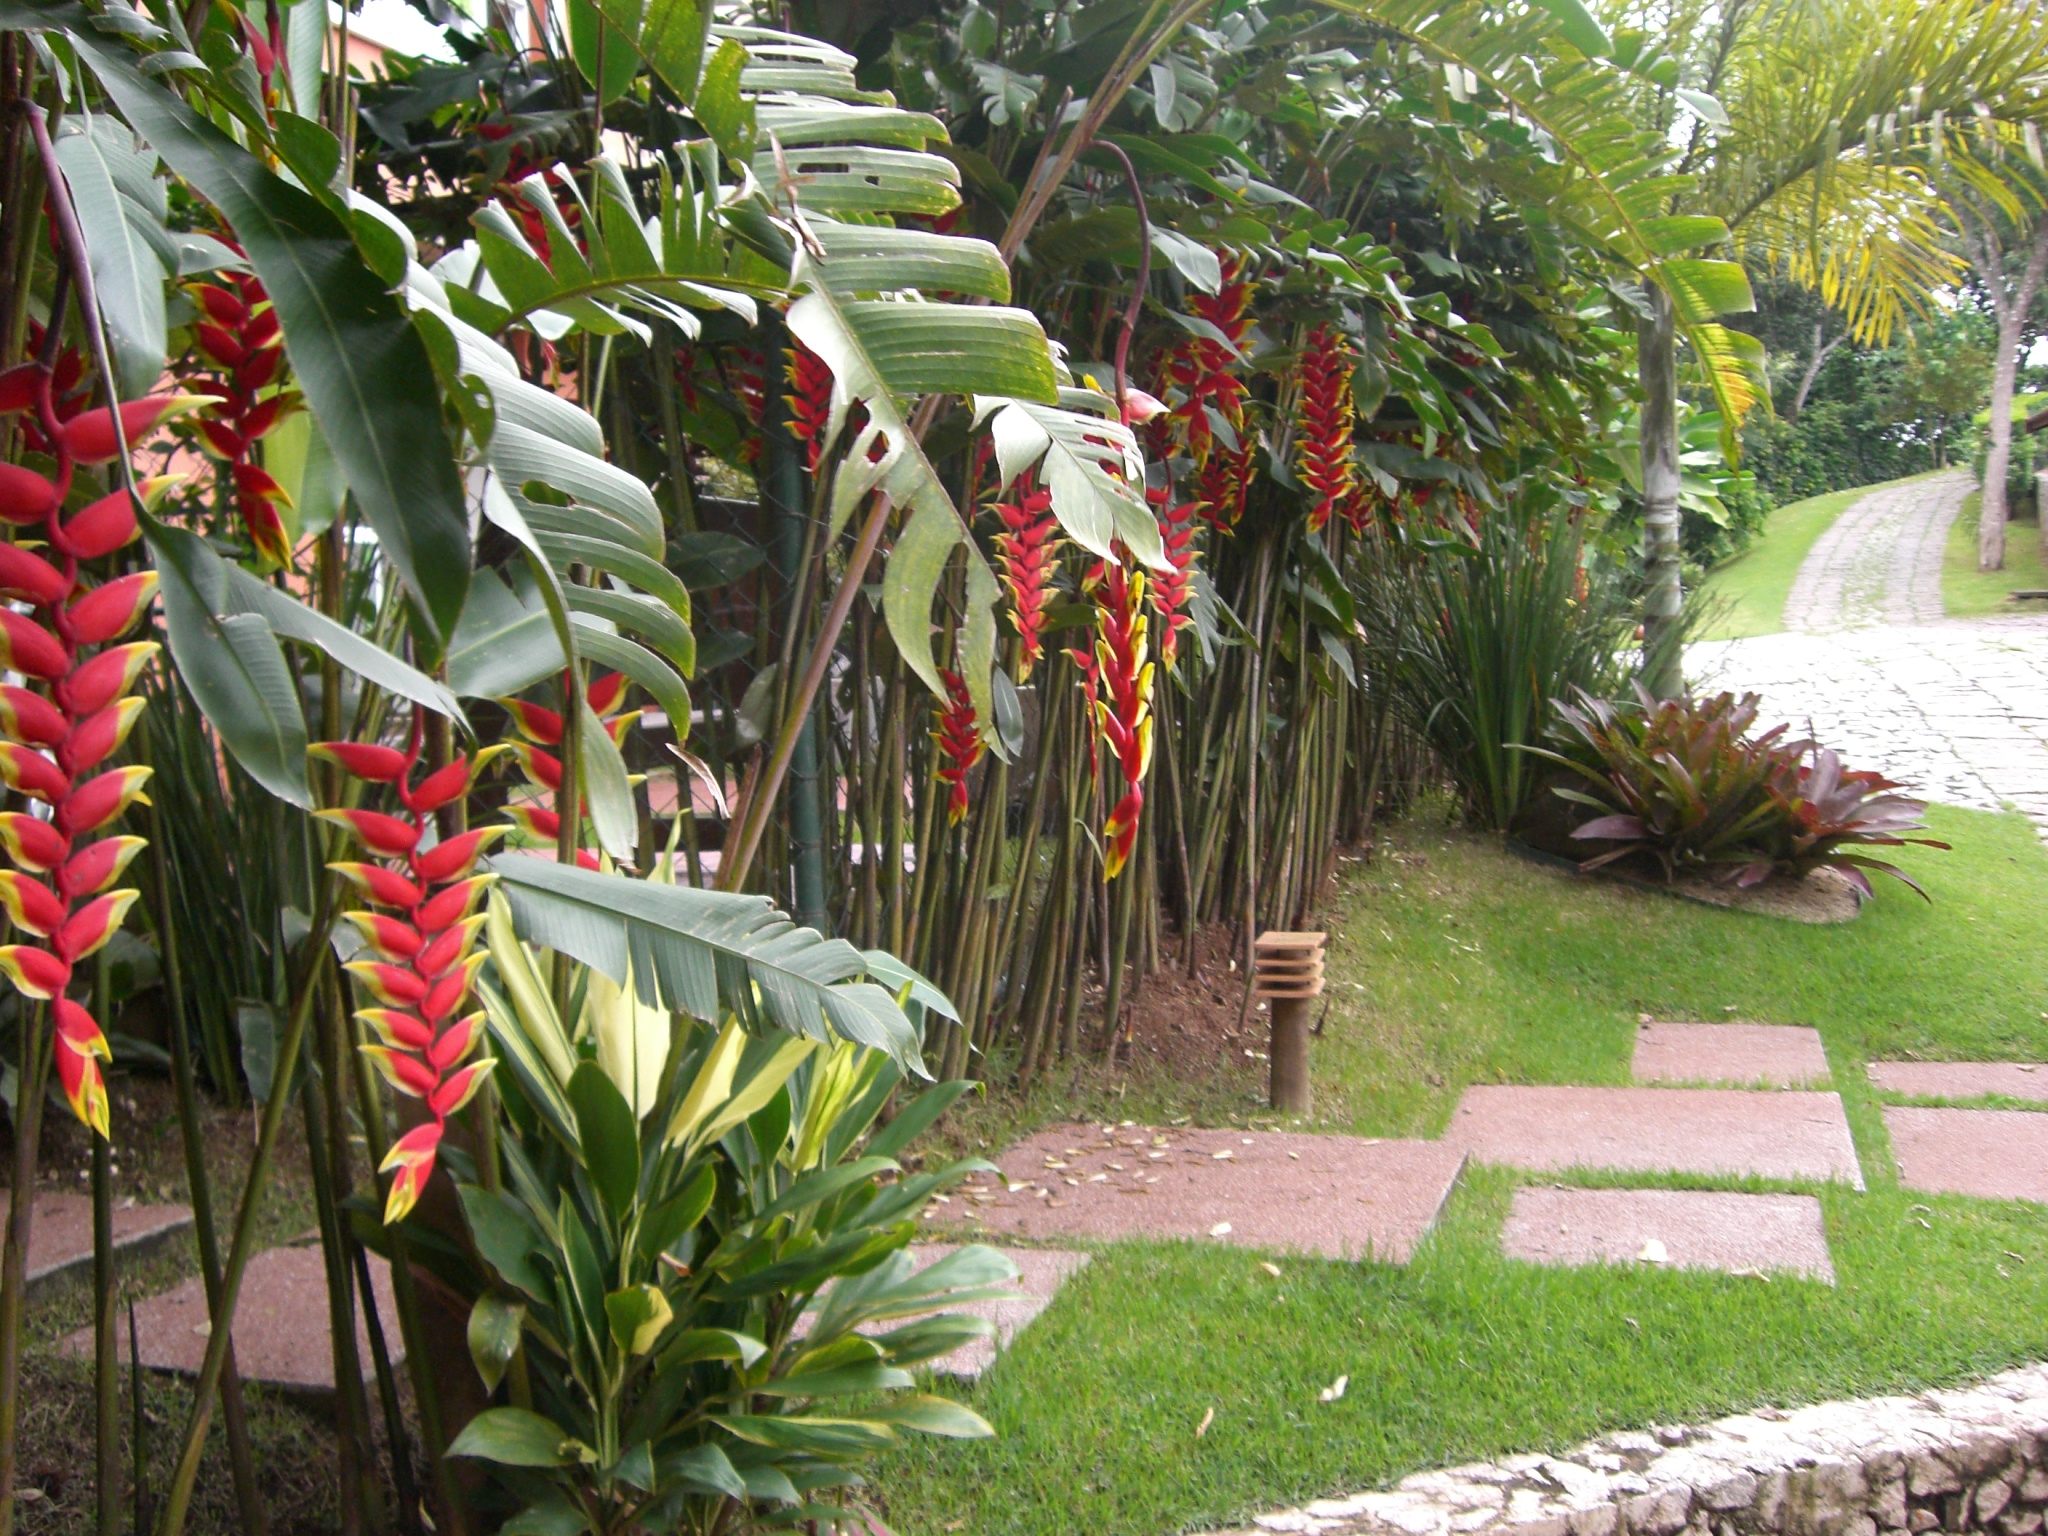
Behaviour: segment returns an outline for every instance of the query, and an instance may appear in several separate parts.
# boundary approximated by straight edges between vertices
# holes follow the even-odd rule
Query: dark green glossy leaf
[[[580,1063],[568,1084],[568,1095],[576,1113],[584,1162],[597,1189],[615,1216],[623,1217],[632,1205],[640,1173],[640,1148],[632,1110],[610,1078],[592,1061]]]

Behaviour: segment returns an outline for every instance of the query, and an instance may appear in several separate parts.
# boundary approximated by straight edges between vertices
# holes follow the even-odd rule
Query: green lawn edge
[[[1803,1189],[1821,1200],[1839,1285],[1624,1267],[1551,1270],[1503,1259],[1496,1244],[1519,1175],[1471,1168],[1409,1267],[1318,1262],[1187,1243],[1108,1244],[976,1386],[936,1385],[989,1417],[995,1440],[907,1446],[880,1466],[876,1491],[901,1535],[1154,1536],[1240,1524],[1262,1510],[1376,1486],[1430,1467],[1526,1451],[1557,1452],[1597,1433],[1742,1410],[1959,1383],[2048,1354],[2048,1225],[2039,1206],[1920,1195],[1899,1188],[1865,1062],[1889,1056],[2048,1059],[2047,1000],[2027,922],[2048,896],[2048,855],[2023,817],[1935,808],[1929,819],[1954,852],[1906,849],[1899,858],[1934,900],[1889,881],[1854,923],[1813,928],[1582,879],[1513,857],[1494,839],[1417,821],[1390,830],[1373,864],[1349,866],[1331,916],[1330,1013],[1314,1054],[1319,1130],[1436,1135],[1464,1087],[1475,1082],[1624,1082],[1638,1015],[1812,1024],[1821,1030],[1871,1189],[1718,1181],[1718,1187]],[[1339,1374],[1349,1378],[1341,1401],[1316,1400]]]
[[[1875,491],[1928,478],[1923,474],[1883,483],[1832,492],[1784,505],[1772,511],[1762,531],[1743,552],[1713,568],[1701,585],[1701,596],[1707,605],[1707,620],[1695,638],[1707,640],[1741,639],[1783,632],[1783,609],[1802,562],[1822,533],[1854,502]]]
[[[1970,493],[1953,524],[1944,549],[1942,587],[1944,613],[1951,617],[1979,617],[2048,612],[2048,605],[2039,601],[2015,603],[2009,595],[2016,589],[2048,589],[2048,563],[2043,560],[2038,522],[2032,519],[2008,523],[2004,568],[1987,574],[1976,569],[1980,492]]]

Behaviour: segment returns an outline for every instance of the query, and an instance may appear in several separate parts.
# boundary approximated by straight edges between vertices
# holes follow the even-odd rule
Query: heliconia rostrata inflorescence
[[[372,859],[330,865],[362,891],[374,907],[344,914],[363,939],[363,955],[346,966],[376,1002],[356,1014],[378,1037],[361,1048],[397,1092],[423,1100],[428,1118],[394,1141],[378,1171],[393,1173],[383,1217],[390,1224],[410,1212],[432,1172],[447,1120],[472,1098],[494,1062],[470,1060],[482,1038],[485,1014],[462,1011],[487,952],[472,947],[485,918],[476,909],[495,874],[473,872],[477,858],[510,828],[496,825],[429,842],[434,813],[466,796],[480,762],[461,755],[412,784],[421,733],[416,729],[410,751],[357,741],[320,743],[309,750],[359,780],[392,786],[404,814],[364,809],[328,809],[317,813],[350,831]]]
[[[0,812],[0,836],[13,868],[0,871],[0,897],[15,928],[41,942],[0,945],[0,966],[22,994],[51,1004],[55,1067],[72,1111],[103,1138],[109,1133],[108,1106],[101,1064],[111,1056],[101,1025],[83,1004],[66,995],[78,965],[107,943],[140,893],[114,886],[145,840],[107,831],[140,796],[151,770],[142,766],[104,767],[125,740],[144,702],[129,691],[159,646],[150,642],[116,644],[144,618],[158,588],[155,571],[141,571],[89,585],[80,564],[108,557],[138,536],[136,508],[128,490],[118,490],[63,516],[77,466],[109,464],[119,453],[113,411],[105,407],[58,416],[54,367],[37,360],[0,374],[0,414],[32,410],[36,434],[58,467],[54,479],[22,466],[0,465],[0,520],[22,531],[41,530],[42,554],[20,539],[0,543],[0,600],[31,605],[32,615],[0,606],[0,666],[27,679],[27,685],[0,685],[0,781],[39,809]],[[200,399],[188,395],[157,395],[119,406],[121,428],[131,444]],[[144,496],[162,491],[165,480],[139,487]]]
[[[940,676],[948,691],[947,699],[934,706],[935,726],[931,734],[938,750],[937,778],[948,788],[947,815],[948,825],[958,825],[970,808],[966,777],[982,756],[985,745],[978,728],[975,710],[963,677],[951,671],[940,668]]]
[[[246,535],[263,561],[274,566],[290,566],[293,551],[279,509],[291,501],[281,482],[254,460],[253,447],[302,402],[296,391],[272,388],[286,362],[277,314],[261,284],[253,275],[229,275],[231,287],[200,283],[191,290],[205,316],[194,327],[198,348],[220,377],[196,382],[219,397],[200,412],[199,429],[204,444],[225,462],[227,475]]]

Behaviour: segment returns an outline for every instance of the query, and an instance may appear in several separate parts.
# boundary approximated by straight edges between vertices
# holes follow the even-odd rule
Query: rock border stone
[[[1667,1427],[1604,1436],[1562,1456],[1525,1455],[1408,1476],[1393,1488],[1267,1514],[1231,1536],[1276,1532],[1315,1536],[1860,1536],[1917,1536],[1921,1533],[1983,1531],[1999,1536],[2040,1536],[2048,1504],[2048,1364],[2011,1370],[1971,1388],[1819,1404],[1786,1412],[1767,1408],[1693,1428]]]

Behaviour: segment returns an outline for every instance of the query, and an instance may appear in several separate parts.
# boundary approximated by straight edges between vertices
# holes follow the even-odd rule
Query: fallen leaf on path
[[[1232,1224],[1227,1221],[1216,1223],[1209,1231],[1210,1236],[1219,1238],[1228,1235],[1232,1230]]]
[[[1348,1386],[1348,1375],[1339,1375],[1331,1385],[1318,1393],[1318,1401],[1322,1403],[1331,1403],[1343,1398]]]
[[[1271,1276],[1279,1279],[1282,1275],[1282,1271],[1278,1266],[1270,1262],[1261,1261],[1260,1267]]]

